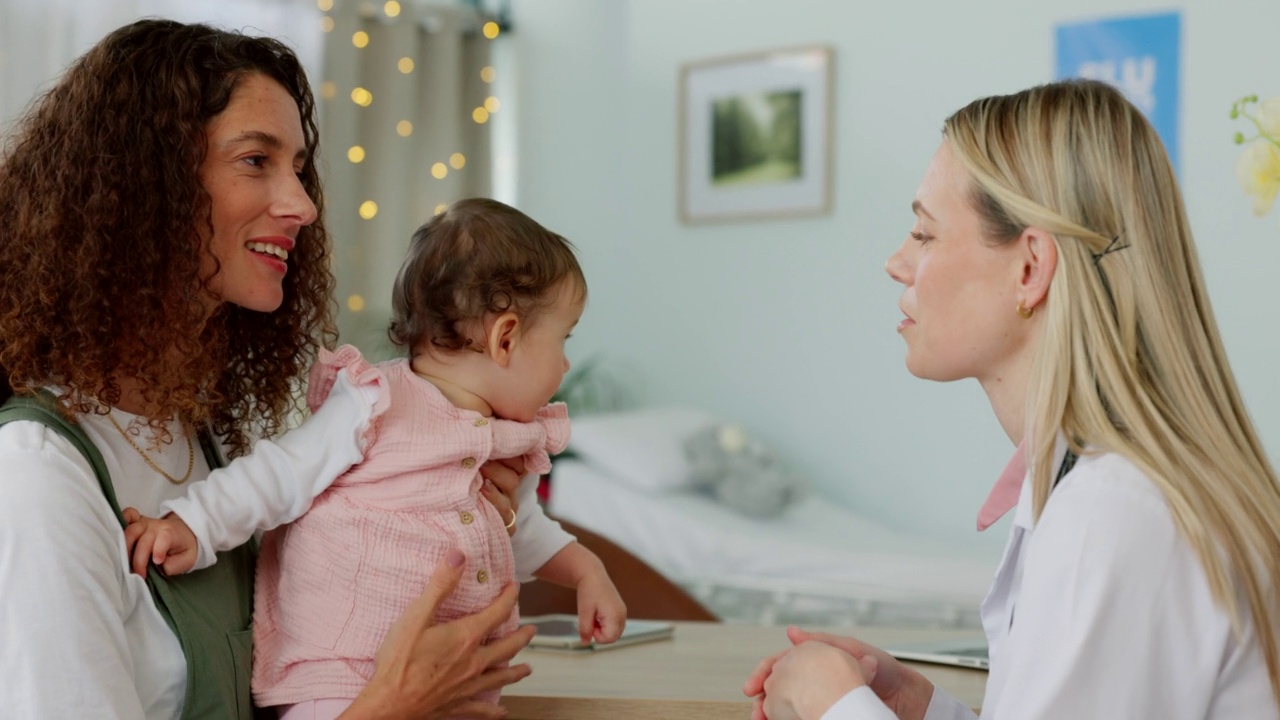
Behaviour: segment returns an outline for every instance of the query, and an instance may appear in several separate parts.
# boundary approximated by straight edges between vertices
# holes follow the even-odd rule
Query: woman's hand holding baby
[[[471,699],[478,694],[499,689],[530,675],[529,664],[508,665],[512,658],[528,644],[534,632],[530,625],[486,646],[484,639],[505,622],[515,608],[519,587],[511,584],[492,604],[474,614],[451,622],[437,624],[434,619],[439,605],[452,594],[461,579],[465,558],[456,548],[450,551],[431,577],[424,590],[391,627],[377,653],[375,671],[369,683],[343,715],[341,720],[398,720],[409,717],[430,720],[462,716],[495,720],[506,716],[506,710],[497,704]]]
[[[519,507],[517,495],[521,480],[526,473],[523,459],[517,457],[490,461],[481,466],[480,473],[485,480],[480,489],[481,494],[496,508],[507,527],[508,535],[513,536],[517,529],[515,520]]]
[[[188,572],[194,567],[198,558],[198,542],[193,532],[181,518],[172,513],[158,519],[144,516],[134,508],[128,507],[121,512],[128,525],[125,530],[125,541],[128,554],[132,560],[132,570],[136,574],[145,578],[149,561],[155,563],[167,575],[176,575]]]

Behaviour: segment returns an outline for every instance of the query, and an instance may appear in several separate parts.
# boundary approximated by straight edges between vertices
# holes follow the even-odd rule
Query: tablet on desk
[[[988,647],[985,637],[978,636],[971,639],[952,640],[927,643],[905,644],[885,649],[893,657],[902,660],[966,667],[985,670],[989,669],[989,658]]]
[[[671,623],[661,621],[643,620],[628,620],[620,637],[616,642],[609,644],[582,641],[578,632],[578,619],[576,615],[562,614],[554,614],[521,618],[521,625],[532,625],[536,627],[536,633],[530,643],[531,648],[577,651],[605,650],[638,643],[672,637],[674,629]]]

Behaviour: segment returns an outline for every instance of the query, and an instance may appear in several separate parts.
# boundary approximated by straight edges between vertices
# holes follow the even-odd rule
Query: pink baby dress
[[[480,466],[490,459],[523,457],[529,473],[549,472],[549,455],[565,449],[571,429],[564,404],[545,406],[530,424],[505,420],[454,407],[432,384],[414,374],[406,359],[372,366],[350,345],[331,353],[324,351],[311,373],[307,403],[315,410],[327,396],[339,371],[345,368],[354,386],[377,386],[379,395],[365,439],[365,459],[337,479],[297,521],[267,533],[262,542],[255,585],[253,695],[258,706],[289,704],[317,698],[354,698],[373,674],[374,655],[389,627],[421,592],[450,547],[462,550],[467,559],[461,584],[439,609],[437,619],[442,622],[468,615],[490,604],[514,578],[512,548],[503,517],[480,494]],[[517,627],[517,612],[493,636],[507,635]]]

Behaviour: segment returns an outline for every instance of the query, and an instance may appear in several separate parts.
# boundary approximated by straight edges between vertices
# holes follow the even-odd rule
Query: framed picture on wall
[[[680,85],[679,215],[683,222],[697,223],[825,213],[830,210],[832,193],[833,110],[833,50],[827,47],[803,47],[688,63],[682,67]]]

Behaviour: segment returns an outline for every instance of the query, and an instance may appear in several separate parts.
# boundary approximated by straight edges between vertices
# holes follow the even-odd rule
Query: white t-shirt
[[[144,579],[130,572],[122,530],[87,461],[69,442],[51,429],[35,422],[17,421],[0,427],[0,702],[5,716],[40,718],[84,718],[177,719],[185,694],[186,665],[179,643],[156,608]],[[266,463],[280,466],[282,457],[299,473],[334,478],[360,457],[356,438],[368,422],[369,404],[339,382],[329,402],[300,427],[275,442],[259,442],[250,455],[236,460],[223,472],[254,477]],[[190,486],[210,473],[199,444],[193,437],[194,465],[190,481],[175,485],[150,468],[105,416],[88,415],[78,421],[104,458],[121,508],[132,507],[156,517],[163,502],[184,496]],[[174,421],[168,429],[176,441],[157,449],[149,445],[147,432],[135,440],[158,466],[177,479],[185,475],[189,455],[184,430]],[[113,410],[116,421],[126,429],[136,416]]]

